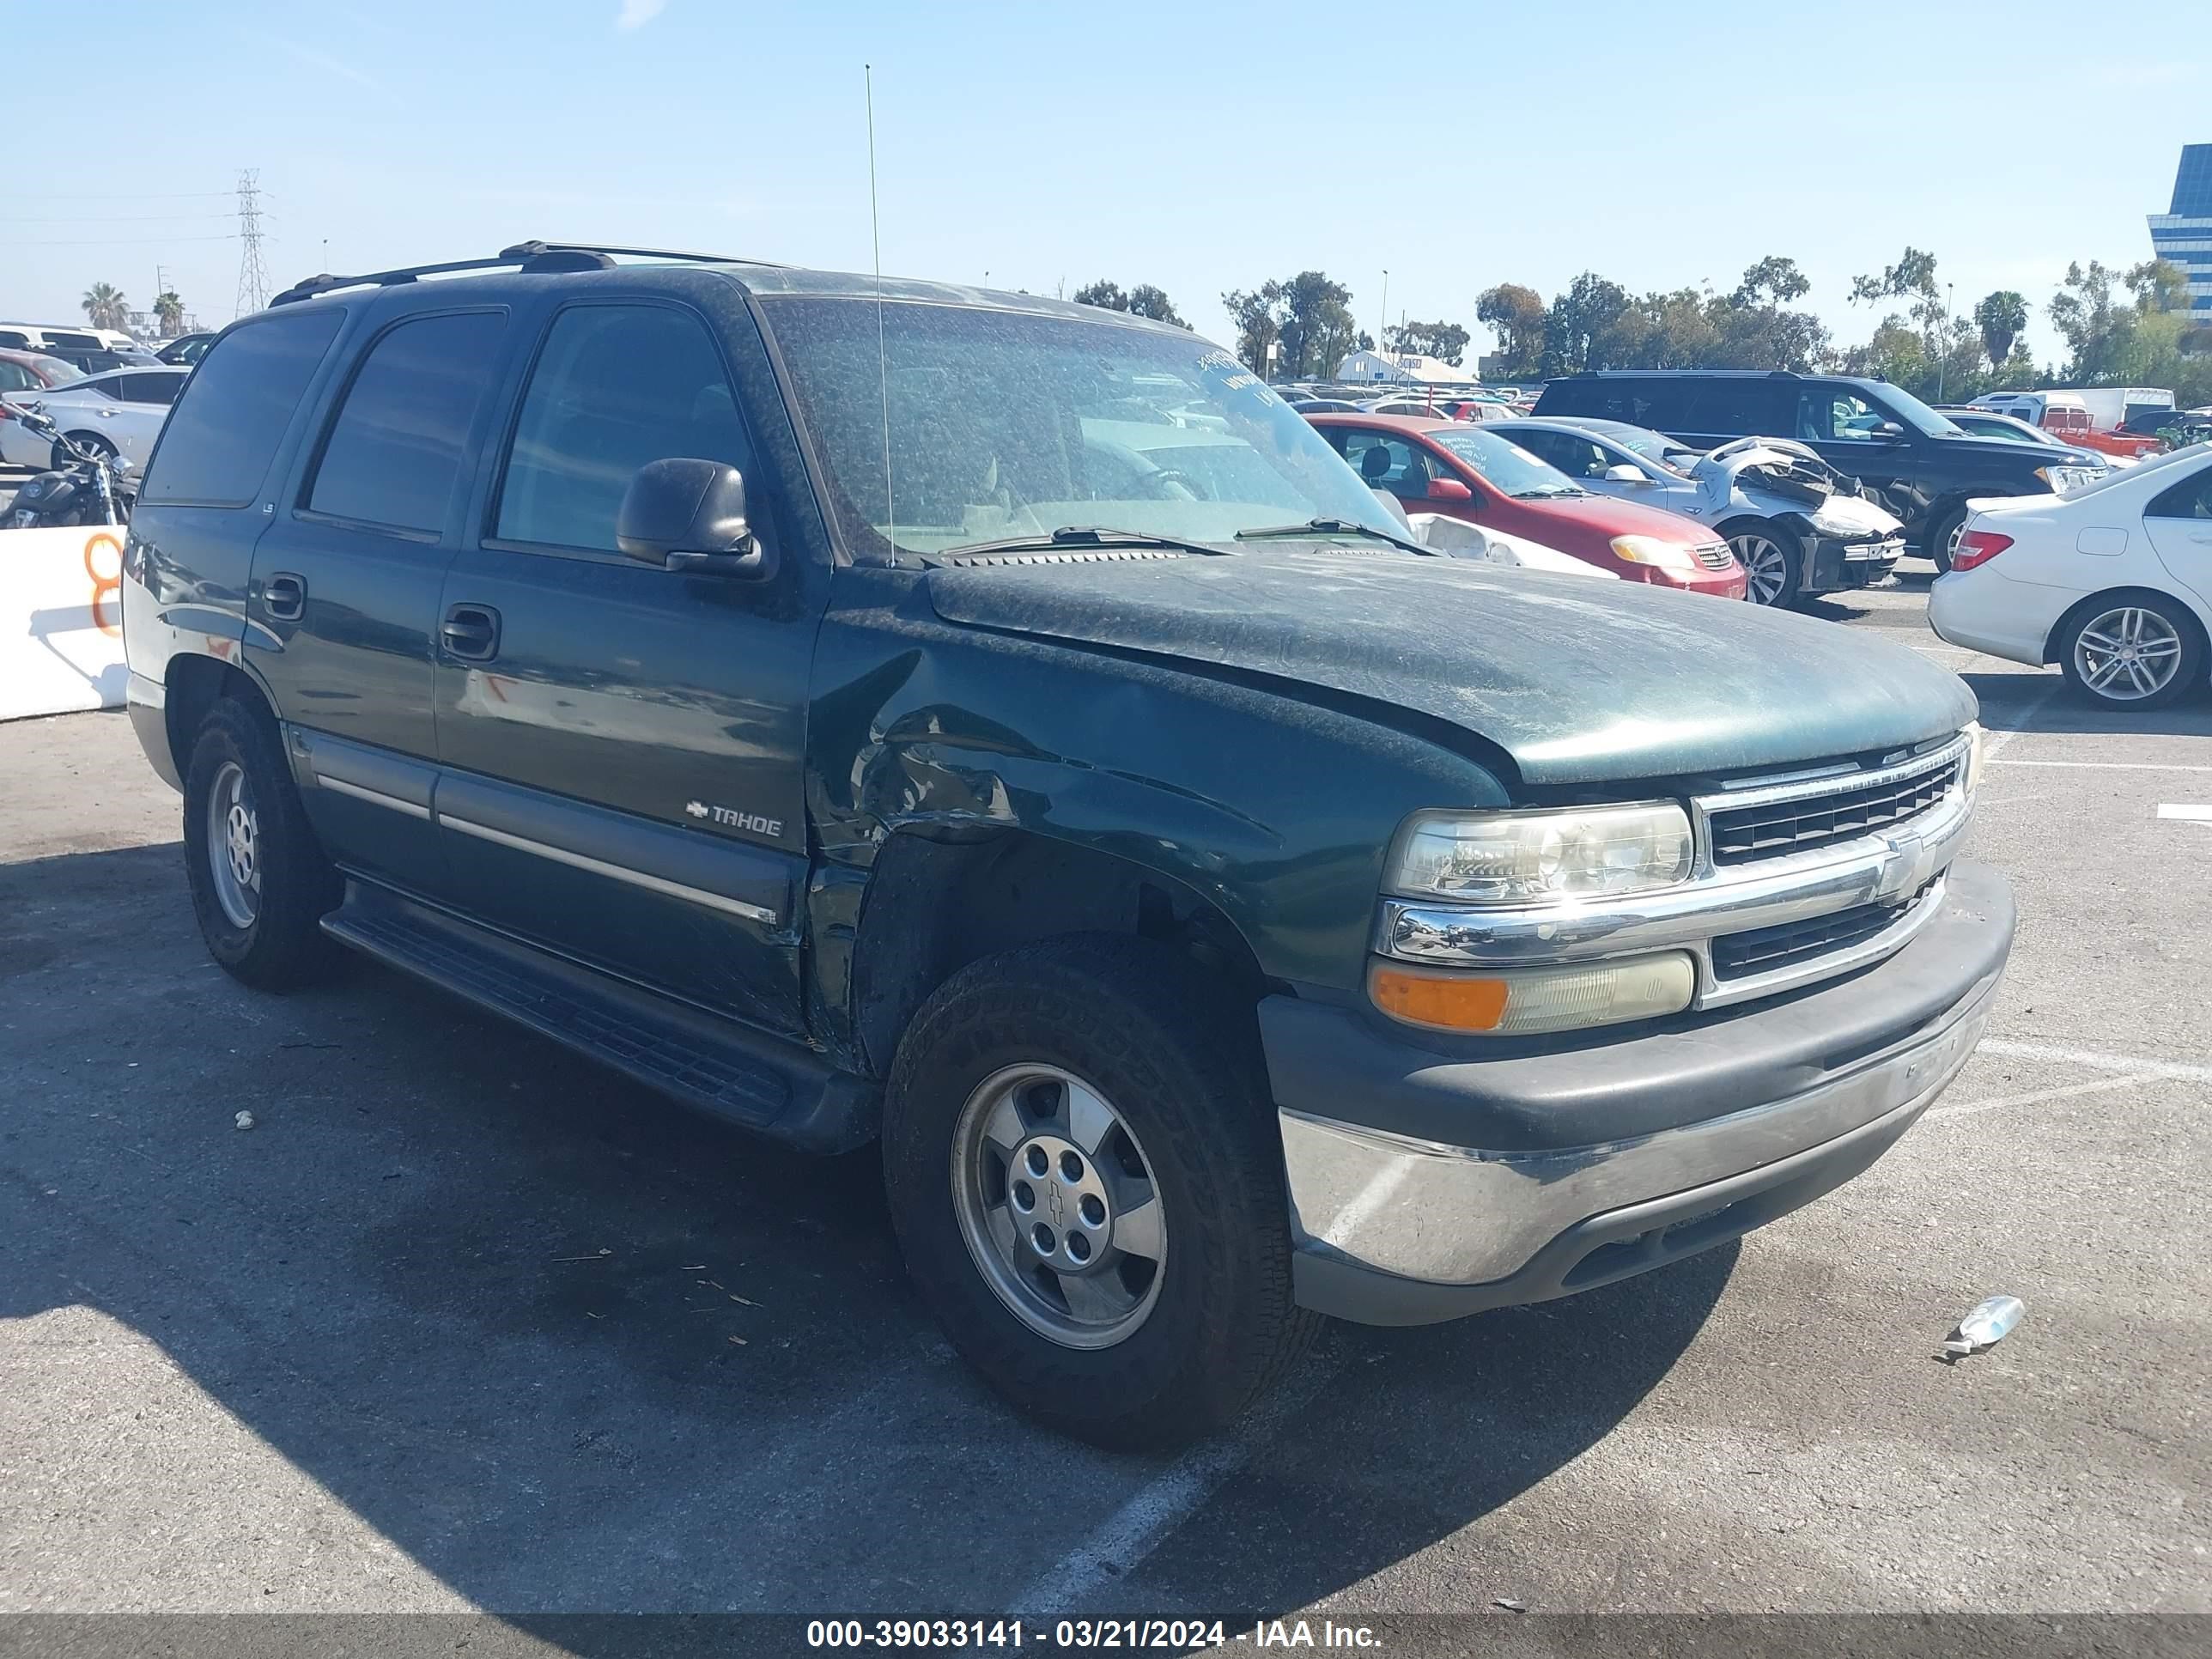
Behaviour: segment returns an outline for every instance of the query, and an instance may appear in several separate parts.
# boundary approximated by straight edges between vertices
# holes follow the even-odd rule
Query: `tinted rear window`
[[[313,512],[431,534],[441,531],[477,409],[491,380],[507,319],[502,313],[474,313],[428,317],[400,323],[376,338],[345,395],[318,465],[307,504]]]
[[[1539,399],[1534,412],[1539,416],[1565,416],[1608,420],[1659,429],[1686,429],[1681,418],[1685,402],[1679,381],[1608,377],[1552,382]]]
[[[1786,398],[1782,383],[1760,380],[1709,380],[1681,383],[1687,394],[1686,407],[1677,423],[1684,429],[1731,437],[1750,435],[1786,435],[1795,401],[1793,386]]]
[[[148,503],[181,503],[234,507],[248,505],[257,494],[302,394],[343,320],[342,309],[331,308],[253,321],[224,336],[194,371],[167,422],[148,472],[141,500]]]

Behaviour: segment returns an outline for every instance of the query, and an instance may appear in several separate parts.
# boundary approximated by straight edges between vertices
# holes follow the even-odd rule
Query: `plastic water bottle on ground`
[[[1984,1299],[1960,1319],[1952,1336],[1942,1343],[1945,1352],[1954,1358],[1993,1346],[2008,1334],[2025,1312],[2024,1304],[2016,1297],[2002,1295]]]

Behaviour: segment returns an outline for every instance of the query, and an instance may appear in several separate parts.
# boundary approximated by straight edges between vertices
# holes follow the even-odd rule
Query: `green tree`
[[[1276,300],[1268,290],[1279,288],[1280,284],[1271,283],[1252,291],[1234,290],[1222,295],[1222,303],[1237,333],[1236,350],[1240,362],[1264,377],[1270,374],[1269,349],[1279,343],[1282,329]],[[1279,365],[1272,371],[1279,376],[1286,372]]]
[[[2112,294],[2114,274],[2100,262],[2093,260],[2086,266],[2070,263],[2060,290],[2046,305],[2046,313],[2069,349],[2063,374],[2069,379],[2094,380],[2107,374],[2118,353],[2118,339],[2122,329],[2121,311]]]
[[[2011,356],[2014,344],[2025,330],[2028,320],[2027,304],[2023,295],[2012,290],[1996,290],[1985,296],[1975,307],[1972,315],[1991,368],[2001,373]]]
[[[1154,285],[1139,284],[1129,290],[1127,309],[1133,313],[1188,329],[1192,325],[1180,316],[1164,290]]]
[[[1570,374],[1607,366],[1613,362],[1619,329],[1630,304],[1628,293],[1618,284],[1587,270],[1575,278],[1567,291],[1556,297],[1547,313],[1541,370],[1547,375]]]
[[[1369,343],[1358,329],[1350,311],[1351,290],[1318,271],[1308,270],[1286,279],[1271,280],[1255,291],[1234,291],[1223,295],[1223,303],[1237,331],[1239,357],[1249,366],[1265,374],[1267,348],[1271,342],[1280,343],[1273,372],[1278,378],[1293,380],[1334,376],[1343,356]]]
[[[1778,256],[1767,256],[1745,271],[1741,283],[1729,297],[1731,305],[1740,309],[1785,305],[1808,294],[1811,285],[1794,260]]]
[[[1455,324],[1440,321],[1431,323],[1410,322],[1384,329],[1385,348],[1392,351],[1436,357],[1454,367],[1461,367],[1470,337],[1468,329]]]
[[[2122,280],[2136,300],[2138,311],[2180,312],[2189,305],[2188,273],[2172,261],[2155,258],[2130,269]]]
[[[1273,287],[1279,288],[1283,318],[1284,372],[1291,378],[1333,377],[1342,358],[1358,345],[1360,336],[1350,310],[1351,290],[1317,270],[1307,270]]]
[[[180,297],[173,290],[164,290],[153,302],[153,310],[158,327],[163,334],[173,336],[183,331],[185,307]]]
[[[1191,325],[1176,313],[1165,292],[1155,285],[1138,284],[1125,293],[1118,284],[1103,278],[1078,290],[1073,296],[1074,302],[1153,319],[1188,329]]]
[[[1534,289],[1517,283],[1500,283],[1485,291],[1478,297],[1476,314],[1480,323],[1493,330],[1504,374],[1516,377],[1532,374],[1538,370],[1544,351],[1547,315],[1544,301]]]
[[[82,296],[82,305],[93,327],[119,330],[127,326],[129,315],[128,305],[123,292],[110,283],[95,283]]]

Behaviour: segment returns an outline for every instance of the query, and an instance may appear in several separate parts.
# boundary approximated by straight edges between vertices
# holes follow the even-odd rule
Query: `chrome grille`
[[[1938,804],[1956,781],[1960,758],[1954,753],[1922,771],[1856,787],[1823,787],[1821,793],[1730,808],[1717,801],[1708,808],[1711,862],[1717,866],[1739,864],[1809,850],[1862,836],[1915,817]]]
[[[1692,554],[1705,568],[1717,571],[1728,569],[1733,559],[1731,550],[1724,541],[1697,544],[1692,550]]]
[[[1723,981],[1772,971],[1866,942],[1902,919],[1926,896],[1934,882],[1901,902],[1863,905],[1808,920],[1715,937],[1710,946],[1715,978]]]

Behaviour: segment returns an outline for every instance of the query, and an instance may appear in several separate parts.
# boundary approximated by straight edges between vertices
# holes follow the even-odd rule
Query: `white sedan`
[[[2040,495],[1972,502],[1948,574],[1937,579],[1930,592],[1929,618],[1936,633],[1952,644],[2037,666],[2056,661],[2075,691],[2107,708],[2143,709],[2164,706],[2204,683],[2212,632],[2212,444],[2200,444],[2119,471],[2064,496]]]
[[[34,394],[19,392],[9,398],[12,403],[41,409],[68,434],[118,458],[125,470],[141,471],[175,398],[191,370],[185,368],[148,367],[110,371],[68,383],[65,386]],[[42,470],[58,464],[54,445],[16,421],[0,420],[0,463]]]

